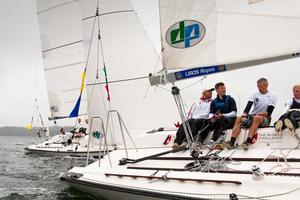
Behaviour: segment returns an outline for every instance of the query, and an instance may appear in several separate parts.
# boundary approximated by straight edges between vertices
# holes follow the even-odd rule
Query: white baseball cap
[[[215,90],[214,88],[203,88],[202,93],[204,93],[206,91],[211,91],[211,92]]]

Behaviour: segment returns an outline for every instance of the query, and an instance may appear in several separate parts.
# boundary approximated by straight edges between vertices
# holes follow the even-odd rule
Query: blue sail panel
[[[69,116],[69,118],[75,117],[79,117],[78,116],[80,105],[81,99],[81,95],[80,95],[72,111]]]

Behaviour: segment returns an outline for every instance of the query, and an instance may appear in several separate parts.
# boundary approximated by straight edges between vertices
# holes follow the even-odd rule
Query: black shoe
[[[233,143],[230,141],[225,142],[227,141],[223,141],[222,145],[229,150],[234,149],[235,148]]]
[[[248,150],[249,146],[249,142],[248,141],[246,141],[244,142],[239,146],[244,150]]]

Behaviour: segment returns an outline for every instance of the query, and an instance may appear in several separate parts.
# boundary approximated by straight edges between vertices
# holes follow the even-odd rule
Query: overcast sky
[[[38,99],[40,109],[44,118],[49,116],[47,95],[45,82],[42,67],[42,63],[40,49],[40,42],[36,15],[35,0],[0,0],[0,85],[1,96],[0,99],[0,126],[24,126],[30,123],[34,103],[35,95]],[[296,83],[300,82],[299,78],[300,70],[300,58],[243,70],[210,76],[206,81],[208,85],[212,85],[217,81],[223,81],[227,83],[229,93],[236,95],[237,102],[241,110],[247,101],[246,96],[256,90],[255,81],[261,77],[267,77],[270,81],[270,90],[279,97],[278,106],[275,110],[273,118],[277,118],[280,114],[285,101],[291,97],[291,86]],[[141,1],[135,0],[137,7],[144,12],[141,12],[146,28],[149,32],[151,39],[159,41],[158,31],[154,29],[158,25],[153,17],[158,15],[157,10],[147,9],[157,5],[155,1],[145,0]],[[231,87],[236,89],[233,91],[229,88]],[[154,43],[157,47],[158,42]]]
[[[35,0],[0,0],[0,25],[1,29],[0,34],[0,89],[1,93],[0,104],[0,126],[25,126],[30,123],[33,114],[34,100],[36,96],[39,102],[39,107],[45,121],[50,114],[48,110],[48,101],[45,80],[43,72],[42,63],[40,43],[40,38],[38,30],[38,23],[36,13],[36,5]],[[157,6],[157,1],[133,0],[136,2],[136,6],[140,9]],[[147,29],[152,30],[157,25],[154,20],[146,19]],[[157,33],[150,33],[152,37],[156,37],[155,41],[159,41],[158,31],[153,31]],[[59,122],[62,123],[73,124],[73,120]],[[141,12],[141,15],[147,15],[147,12]],[[45,122],[48,124],[54,124],[51,122]],[[153,15],[158,15],[158,13],[153,13]]]
[[[30,123],[34,102],[35,94],[38,94],[38,100],[39,100],[42,113],[46,116],[48,113],[45,83],[42,74],[40,44],[37,28],[37,19],[35,13],[35,0],[0,0],[0,25],[1,29],[0,34],[0,87],[1,94],[0,107],[0,126],[23,126]],[[35,90],[35,82],[36,82],[38,86]]]

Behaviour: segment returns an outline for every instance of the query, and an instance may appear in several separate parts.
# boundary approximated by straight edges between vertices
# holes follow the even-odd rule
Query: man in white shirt
[[[191,128],[192,135],[195,136],[197,135],[199,130],[203,131],[200,133],[199,142],[202,143],[207,136],[209,132],[209,120],[208,118],[210,110],[210,104],[212,100],[212,91],[214,91],[214,87],[210,89],[204,89],[202,93],[202,96],[197,104],[193,104],[188,115],[188,119],[187,121],[189,124]],[[182,123],[177,131],[176,136],[172,148],[175,149],[181,145],[187,145],[185,144],[187,143],[183,142],[186,138],[184,128]]]
[[[295,132],[295,129],[299,127],[298,121],[299,123],[300,119],[300,84],[293,86],[293,98],[289,101],[286,104],[284,108],[284,113],[275,124],[275,129],[278,133],[279,132],[286,127],[289,129],[292,134],[296,133]]]
[[[75,134],[74,136],[79,138],[87,134],[88,125],[87,122],[89,121],[85,120],[83,121],[80,117],[79,119],[78,117],[77,122],[74,129],[75,129]]]
[[[242,143],[241,148],[247,150],[252,141],[253,137],[257,131],[258,127],[262,127],[269,126],[271,119],[271,115],[275,107],[277,100],[276,96],[272,94],[272,93],[268,91],[268,81],[264,78],[260,78],[257,82],[258,91],[251,95],[247,104],[245,108],[242,116],[237,117],[234,126],[231,137],[231,140],[223,143],[225,147],[229,149],[233,149],[236,138],[241,131],[241,124],[245,124],[246,127],[250,126],[248,133],[248,139]],[[252,106],[252,110],[250,110]]]

